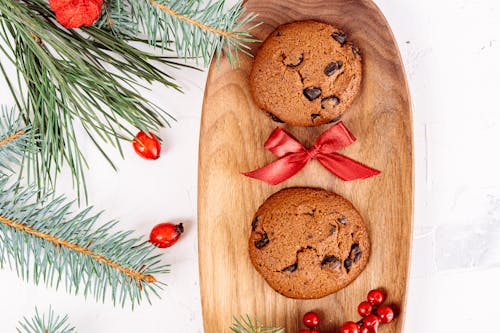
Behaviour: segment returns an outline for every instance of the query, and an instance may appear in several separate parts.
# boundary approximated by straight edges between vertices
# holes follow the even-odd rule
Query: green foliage
[[[10,174],[14,172],[12,166],[21,164],[21,160],[28,143],[27,136],[22,134],[29,130],[22,125],[22,119],[15,114],[14,110],[9,110],[2,106],[0,109],[0,176]]]
[[[170,58],[142,51],[109,32],[93,27],[81,29],[63,29],[53,21],[54,16],[45,0],[0,0],[0,42],[0,49],[16,67],[20,78],[14,79],[5,77],[23,115],[24,122],[32,128],[31,143],[35,143],[35,136],[40,136],[37,142],[39,149],[30,157],[31,164],[27,168],[38,184],[40,189],[54,184],[54,175],[58,173],[65,162],[69,165],[78,189],[84,188],[84,171],[88,168],[85,158],[79,148],[76,132],[79,125],[107,158],[101,143],[108,143],[120,149],[120,139],[133,139],[131,127],[144,130],[154,130],[168,125],[172,117],[139,93],[137,79],[142,79],[149,83],[158,82],[166,86],[179,90],[170,75],[164,71],[164,67],[176,67],[181,66]],[[0,69],[5,73],[4,67],[0,62]]]
[[[42,194],[34,188],[29,186],[23,187],[19,181],[10,181],[8,176],[3,173],[0,177],[0,267],[8,266],[16,271],[19,276],[26,280],[32,280],[37,284],[43,281],[46,285],[58,288],[62,282],[69,293],[88,295],[93,295],[95,299],[104,301],[110,296],[114,304],[124,305],[129,302],[134,306],[145,298],[150,302],[150,294],[157,295],[163,284],[158,282],[152,275],[168,273],[168,266],[160,264],[160,255],[154,253],[155,247],[148,242],[132,236],[133,231],[115,231],[116,220],[97,225],[101,213],[92,213],[92,209],[88,208],[75,213],[70,213],[74,204],[63,197],[53,198],[52,193]],[[22,152],[0,144],[0,155],[12,161],[21,161],[18,157]],[[7,132],[18,132],[20,124],[12,117],[4,116]],[[16,140],[23,140],[21,136],[12,141],[13,146]],[[4,136],[3,129],[0,136]]]
[[[162,48],[174,40],[177,54],[182,57],[201,58],[205,66],[209,64],[214,53],[219,60],[223,50],[231,63],[238,63],[238,52],[247,53],[248,47],[246,43],[256,42],[249,32],[257,25],[252,23],[256,16],[252,14],[246,14],[241,1],[227,9],[225,0],[211,0],[207,1],[193,0],[174,1],[170,0],[109,0],[108,7],[104,8],[102,16],[99,22],[99,26],[106,26],[117,34],[122,36],[135,35],[143,31],[148,37],[150,44],[157,46],[159,37]],[[113,24],[108,24],[110,19]]]
[[[35,309],[35,316],[29,319],[25,318],[19,322],[19,325],[17,329],[17,333],[76,333],[76,329],[68,323],[68,317],[67,315],[63,317],[58,315],[56,316],[53,310],[49,308],[49,312],[46,314],[40,314],[38,310],[39,309]]]
[[[247,315],[246,317],[242,317],[239,319],[233,316],[233,325],[229,328],[235,333],[284,333],[284,329],[282,328],[267,326],[261,324],[258,319],[253,320]]]
[[[238,52],[247,52],[247,43],[257,41],[249,35],[255,15],[245,13],[240,2],[225,10],[225,0],[183,0],[105,0],[101,17],[94,26],[77,29],[65,29],[56,22],[47,0],[0,0],[0,50],[16,67],[17,77],[8,77],[5,65],[0,62],[0,68],[23,116],[24,123],[32,129],[29,143],[39,147],[27,160],[28,179],[34,179],[39,189],[52,188],[64,164],[69,166],[79,198],[85,187],[85,171],[89,168],[77,141],[77,132],[85,133],[114,168],[103,147],[104,142],[121,151],[121,140],[131,140],[137,129],[151,131],[167,126],[173,117],[138,92],[139,79],[151,84],[157,82],[165,86],[180,90],[165,69],[169,67],[189,66],[175,62],[173,57],[155,55],[139,49],[148,44],[161,49],[164,55],[174,53],[173,45],[178,56],[186,58],[201,58],[206,66],[214,53],[218,60],[224,50],[231,63],[238,63]]]

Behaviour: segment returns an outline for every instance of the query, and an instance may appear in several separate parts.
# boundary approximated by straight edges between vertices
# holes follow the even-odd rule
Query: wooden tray
[[[396,322],[382,326],[379,332],[402,332],[409,271],[413,208],[413,150],[410,99],[403,67],[397,45],[386,20],[377,7],[369,0],[251,0],[246,3],[247,10],[259,14],[259,20],[265,22],[253,34],[262,40],[279,25],[297,20],[314,19],[332,23],[345,31],[349,39],[361,48],[364,61],[364,76],[361,93],[350,110],[343,117],[344,122],[358,140],[341,152],[346,155],[382,171],[381,175],[367,180],[343,182],[328,172],[315,161],[310,162],[299,174],[276,187],[240,175],[240,171],[249,171],[274,161],[275,157],[264,149],[263,145],[271,132],[277,125],[255,106],[250,93],[248,78],[253,59],[244,57],[240,68],[232,69],[225,59],[218,70],[212,63],[205,92],[200,136],[198,214],[200,278],[205,333],[228,332],[234,315],[247,314],[258,317],[263,323],[285,327],[287,332],[294,333],[301,327],[302,314],[313,309],[322,316],[321,332],[336,333],[343,321],[358,320],[357,306],[371,288],[384,288],[388,294],[388,303],[393,303],[400,309]],[[344,289],[323,299],[303,301],[285,298],[271,289],[253,267],[250,261],[247,248],[252,216],[261,203],[274,192],[289,186],[307,186],[320,187],[337,192],[351,201],[364,217],[370,232],[372,252],[369,264],[357,279]],[[306,128],[283,126],[304,144],[311,145],[326,127]],[[259,44],[255,44],[251,52],[256,53]]]

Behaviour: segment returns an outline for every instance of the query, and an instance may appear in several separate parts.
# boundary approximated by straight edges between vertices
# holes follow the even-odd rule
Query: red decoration
[[[374,327],[372,328],[378,329],[379,325],[380,325],[381,321],[379,317],[373,314],[370,314],[364,318],[363,321],[363,326],[370,327]]]
[[[163,223],[155,226],[152,230],[150,234],[150,242],[156,246],[160,248],[166,248],[171,246],[176,243],[176,242],[180,237],[184,230],[182,223],[177,225],[170,223]]]
[[[56,20],[62,25],[67,28],[78,28],[84,26],[90,26],[99,18],[102,7],[102,0],[50,0],[50,6],[56,16]]]
[[[311,148],[306,149],[294,138],[284,130],[280,128],[276,128],[271,134],[264,147],[280,159],[268,165],[254,171],[242,173],[246,176],[264,181],[269,184],[274,185],[278,184],[294,175],[302,169],[311,159],[315,159],[331,172],[340,178],[345,181],[371,177],[380,173],[380,172],[336,152],[341,149],[346,147],[351,144],[356,140],[341,121],[321,134]]]
[[[308,327],[309,328],[314,328],[318,326],[320,321],[320,318],[318,314],[314,312],[307,312],[303,317],[303,319],[304,325]]]
[[[390,323],[394,317],[394,311],[391,306],[381,305],[385,300],[386,298],[384,294],[381,290],[376,289],[368,292],[366,301],[361,302],[358,307],[358,312],[363,318],[357,323],[352,322],[352,321],[344,323],[341,329],[341,333],[377,333],[380,324]]]
[[[360,303],[358,307],[358,313],[363,317],[365,317],[372,313],[373,306],[370,302],[366,301],[364,301]]]
[[[367,295],[367,299],[371,304],[378,305],[382,304],[385,300],[385,297],[382,291],[378,290],[371,290]]]
[[[341,333],[359,333],[359,329],[357,323],[351,321],[349,322],[345,322],[342,326],[340,330]]]
[[[388,323],[392,321],[394,317],[394,313],[393,309],[389,306],[385,306],[385,305],[379,307],[376,312],[379,317],[381,322],[384,323]]]
[[[158,159],[160,157],[161,147],[160,143],[158,139],[154,134],[141,131],[136,136],[133,141],[133,147],[137,154],[145,159],[154,160]]]
[[[359,333],[377,333],[377,329],[376,329],[373,327],[362,326],[359,331]]]

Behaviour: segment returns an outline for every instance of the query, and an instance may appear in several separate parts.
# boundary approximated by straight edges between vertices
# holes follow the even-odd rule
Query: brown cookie
[[[320,189],[308,188],[288,188],[273,194],[262,204],[256,213],[252,222],[252,230],[249,242],[249,251],[251,260],[256,269],[273,289],[287,297],[301,299],[321,298],[335,292],[351,283],[361,272],[367,264],[370,253],[369,237],[363,219],[350,202],[337,194]]]
[[[251,92],[256,103],[261,109],[270,114],[273,120],[299,126],[316,126],[330,122],[338,121],[342,115],[350,106],[360,89],[362,74],[361,56],[358,48],[346,41],[346,35],[335,27],[328,24],[314,21],[301,21],[283,25],[269,35],[260,48],[256,56],[250,75]]]

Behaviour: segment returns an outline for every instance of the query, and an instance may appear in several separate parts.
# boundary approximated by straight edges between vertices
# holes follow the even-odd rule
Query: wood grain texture
[[[301,325],[302,314],[313,309],[322,316],[321,332],[336,333],[343,321],[358,320],[357,306],[366,296],[367,291],[374,288],[384,288],[388,294],[388,302],[398,306],[399,315],[395,322],[380,328],[381,333],[402,332],[409,271],[413,208],[413,149],[410,99],[403,67],[397,46],[387,22],[377,7],[370,0],[251,0],[246,3],[248,10],[258,14],[263,23],[255,32],[256,37],[262,40],[279,25],[297,20],[314,19],[330,23],[344,30],[350,40],[360,47],[363,55],[363,80],[361,93],[342,120],[357,138],[356,142],[341,152],[346,155],[382,171],[381,175],[367,180],[343,182],[328,172],[315,161],[310,162],[299,174],[276,187],[242,176],[239,172],[252,170],[274,161],[275,157],[264,149],[263,145],[270,133],[277,125],[255,106],[250,93],[248,78],[253,59],[244,57],[240,68],[232,69],[225,59],[218,68],[212,63],[205,92],[200,138],[198,208],[199,254],[202,302],[205,333],[228,332],[233,315],[247,314],[258,317],[263,323],[285,327],[287,332],[296,332]],[[247,247],[253,213],[267,197],[282,188],[291,186],[306,186],[319,187],[339,193],[352,202],[365,219],[371,237],[372,253],[367,267],[353,283],[335,294],[319,300],[294,300],[283,297],[270,288],[252,266]],[[329,127],[308,128],[292,127],[284,127],[305,145],[311,145],[320,133]],[[257,43],[252,50],[254,54],[259,47]]]

